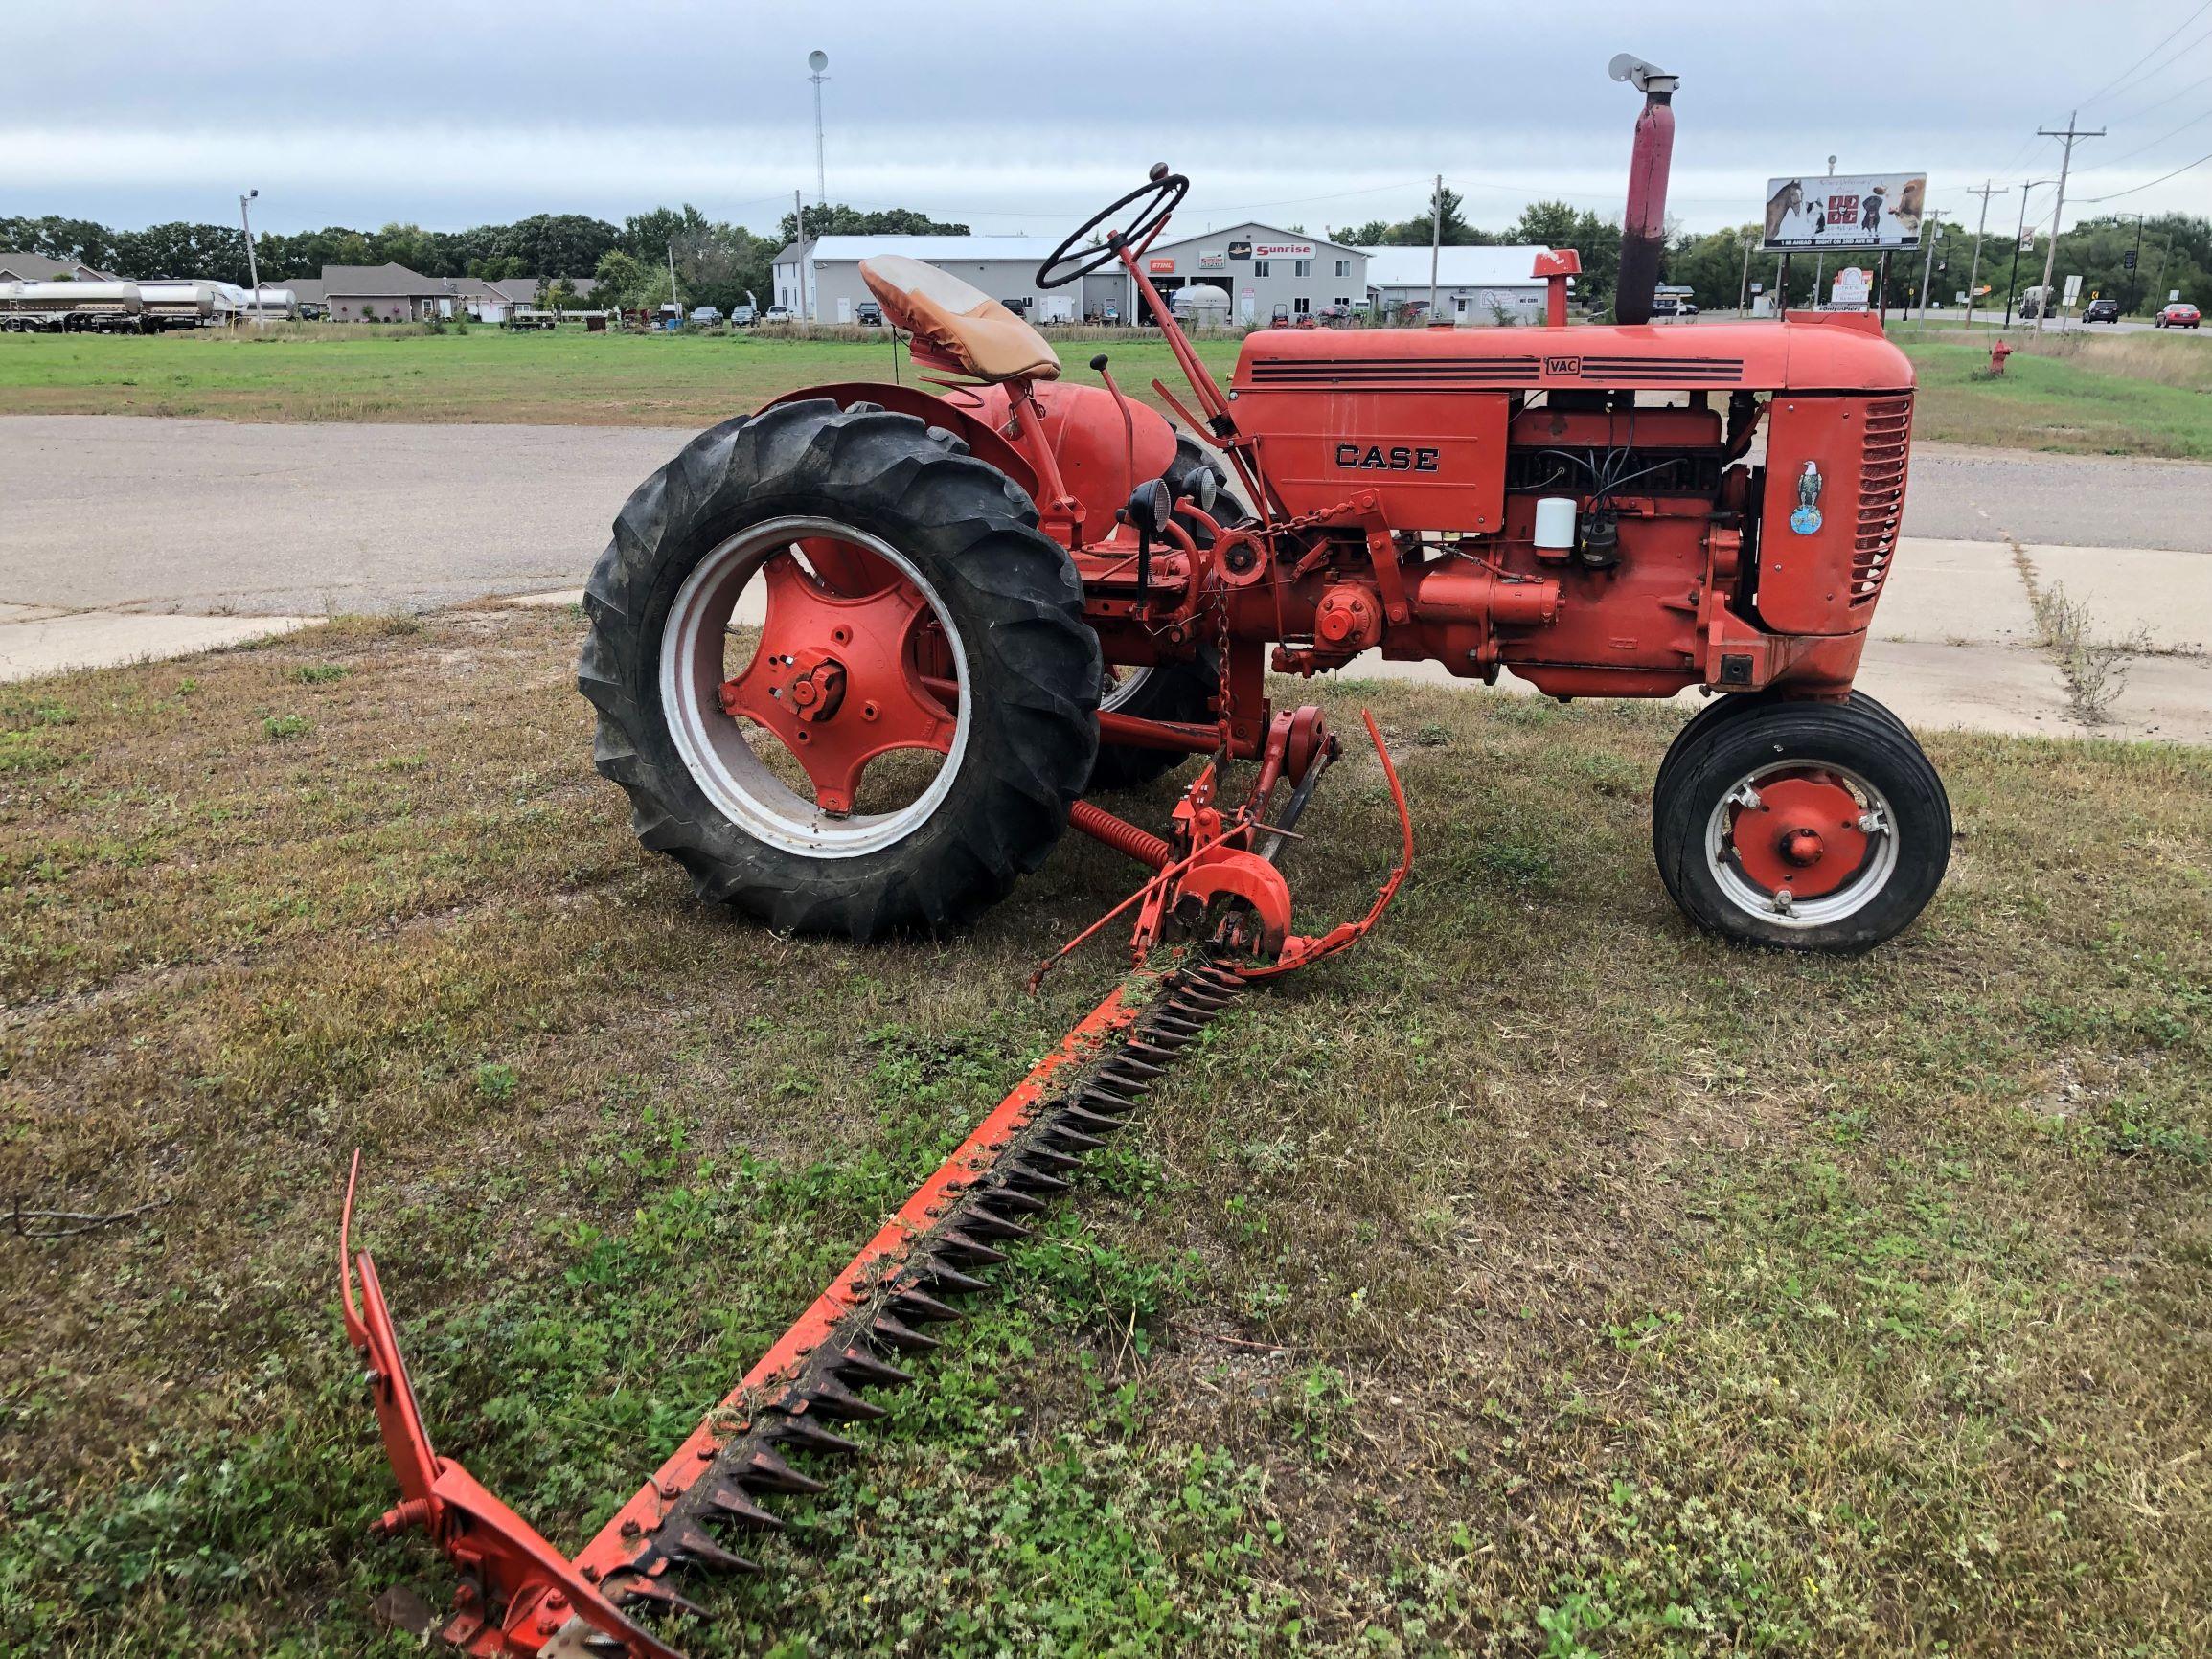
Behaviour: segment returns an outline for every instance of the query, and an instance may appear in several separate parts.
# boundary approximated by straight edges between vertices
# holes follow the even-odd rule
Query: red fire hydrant
[[[1994,344],[1991,351],[1989,370],[1992,377],[2000,377],[2005,374],[2005,360],[2015,350],[2008,341],[2000,337]]]

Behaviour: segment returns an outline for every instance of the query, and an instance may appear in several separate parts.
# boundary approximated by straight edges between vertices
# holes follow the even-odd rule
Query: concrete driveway
[[[560,594],[579,585],[627,492],[690,439],[689,431],[548,426],[268,425],[120,417],[0,418],[0,678],[223,644],[336,612],[425,608],[500,595]],[[2141,630],[2160,654],[2137,655],[2109,732],[2212,739],[2212,664],[2200,652],[2212,638],[2212,466],[2051,455],[1917,446],[1903,548],[1879,614],[1860,682],[1918,725],[2077,732],[2060,668],[2037,646],[2029,582],[2061,583],[2115,640]]]

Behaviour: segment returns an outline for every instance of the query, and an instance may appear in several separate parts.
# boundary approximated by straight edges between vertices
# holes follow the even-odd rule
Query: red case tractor
[[[1084,795],[1148,782],[1193,754],[1250,761],[1295,790],[1336,750],[1315,710],[1276,710],[1266,674],[1313,675],[1375,651],[1488,683],[1507,670],[1557,698],[1718,692],[1668,752],[1653,786],[1653,841],[1662,880],[1693,920],[1727,937],[1812,950],[1865,949],[1915,918],[1944,875],[1951,830],[1943,785],[1908,731],[1851,683],[1896,545],[1905,482],[1914,374],[1867,315],[1790,313],[1781,321],[1653,329],[1676,80],[1628,59],[1615,68],[1642,91],[1614,324],[1567,326],[1572,250],[1538,260],[1550,298],[1544,328],[1254,330],[1224,392],[1207,373],[1146,276],[1145,254],[1189,188],[1165,168],[1072,234],[1037,276],[1049,288],[1116,264],[1137,284],[1190,385],[1185,397],[1153,383],[1175,423],[1118,387],[1063,383],[1055,349],[1015,312],[947,274],[902,258],[868,260],[862,275],[940,392],[878,383],[819,385],[704,433],[631,496],[590,580],[580,687],[599,711],[598,767],[628,791],[642,842],[683,862],[700,892],[788,929],[875,935],[963,923],[1041,861],[1070,822],[1162,870],[1195,855],[1207,801],[1186,802],[1168,839],[1119,820]],[[1223,867],[1214,887],[1258,913],[1253,942],[1279,949],[1288,904],[1272,875]]]

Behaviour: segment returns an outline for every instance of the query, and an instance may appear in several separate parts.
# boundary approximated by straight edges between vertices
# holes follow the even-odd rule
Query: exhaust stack
[[[1664,241],[1664,223],[1674,134],[1671,100],[1679,79],[1626,53],[1615,56],[1608,68],[1611,79],[1630,82],[1645,95],[1645,106],[1637,122],[1628,190],[1614,312],[1617,323],[1645,324],[1652,318]]]

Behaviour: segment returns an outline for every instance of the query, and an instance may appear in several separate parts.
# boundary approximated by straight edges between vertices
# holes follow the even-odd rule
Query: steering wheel
[[[1191,184],[1186,176],[1171,172],[1164,162],[1152,166],[1147,183],[1113,202],[1074,230],[1038,267],[1035,280],[1038,288],[1061,287],[1115,261],[1124,245],[1143,245],[1163,225],[1187,193]],[[1082,245],[1087,237],[1133,204],[1134,210],[1119,230],[1109,233],[1103,244],[1095,250]]]

